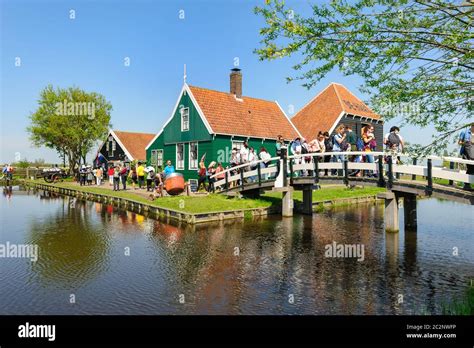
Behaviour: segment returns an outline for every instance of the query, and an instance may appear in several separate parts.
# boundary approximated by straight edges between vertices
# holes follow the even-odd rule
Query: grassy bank
[[[322,186],[320,190],[314,190],[312,194],[313,198],[313,203],[316,203],[330,201],[335,201],[341,199],[354,198],[370,196],[375,196],[377,193],[385,191],[385,188],[373,187],[369,186],[365,187],[351,189],[341,185],[342,186]],[[295,191],[293,196],[295,201],[302,202],[302,191]],[[268,192],[264,194],[264,197],[281,198],[281,193]]]
[[[455,300],[447,304],[442,304],[442,314],[447,315],[474,315],[474,286],[470,285],[466,291],[465,297],[461,299]]]
[[[113,191],[109,189],[93,186],[79,186],[73,183],[64,182],[54,184],[55,186],[73,189],[91,193],[102,194],[114,197],[124,198],[159,207],[190,213],[198,213],[245,209],[258,208],[266,208],[277,203],[276,199],[266,197],[259,199],[245,199],[233,198],[222,195],[214,194],[199,196],[171,196],[156,199],[153,201],[131,190],[123,191]],[[37,182],[43,183],[41,180]]]
[[[152,201],[145,196],[132,190],[122,191],[113,191],[107,188],[92,186],[78,186],[77,184],[69,182],[63,182],[54,184],[56,186],[78,190],[93,193],[129,199],[163,208],[175,210],[190,213],[197,213],[212,212],[259,208],[267,208],[271,206],[276,206],[281,204],[281,193],[277,193],[267,192],[259,198],[234,198],[218,194],[212,194],[200,196],[170,196],[156,199]],[[349,189],[342,186],[324,186],[319,190],[313,191],[313,199],[314,203],[329,201],[336,201],[342,199],[371,196],[375,196],[378,192],[384,191],[384,188],[369,187]],[[297,203],[302,201],[302,191],[294,191],[294,198]],[[42,179],[34,182],[45,183]]]

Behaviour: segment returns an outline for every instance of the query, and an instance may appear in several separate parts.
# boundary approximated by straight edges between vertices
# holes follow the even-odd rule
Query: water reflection
[[[318,214],[288,218],[273,217],[251,221],[229,221],[193,226],[150,219],[143,215],[118,209],[110,205],[85,201],[43,192],[22,196],[14,193],[8,204],[1,204],[2,222],[7,226],[16,225],[2,233],[2,240],[24,241],[39,244],[41,259],[34,265],[18,260],[7,260],[2,272],[6,280],[0,294],[0,303],[7,313],[26,314],[38,313],[161,314],[367,314],[439,313],[439,303],[445,299],[463,293],[466,280],[473,276],[474,255],[473,236],[465,232],[471,221],[467,213],[471,207],[458,205],[448,214],[457,216],[455,230],[447,220],[435,221],[429,218],[433,210],[446,203],[428,200],[420,202],[418,232],[385,233],[383,226],[383,206],[372,204],[337,208]],[[341,244],[364,244],[364,262],[354,258],[325,258],[325,246],[334,242]],[[455,258],[444,254],[447,245],[463,245],[463,257]],[[72,290],[81,294],[81,306],[72,307],[64,300]],[[184,304],[177,300],[184,295]],[[131,251],[125,256],[124,248]]]
[[[55,286],[59,286],[74,289],[85,284],[89,280],[98,276],[106,267],[108,248],[108,235],[105,231],[105,225],[94,219],[93,212],[89,207],[89,202],[81,201],[76,201],[73,206],[69,201],[61,198],[42,196],[43,199],[58,199],[61,208],[45,219],[30,221],[28,227],[29,233],[27,239],[29,243],[39,245],[40,257],[37,263],[33,265],[32,270],[39,276],[41,281],[47,284],[54,282]]]

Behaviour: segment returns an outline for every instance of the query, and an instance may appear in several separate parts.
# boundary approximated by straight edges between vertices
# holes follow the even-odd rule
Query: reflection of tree
[[[51,282],[58,286],[74,288],[94,278],[104,270],[108,246],[108,238],[101,224],[94,224],[90,218],[91,208],[89,202],[75,200],[73,204],[69,200],[63,200],[63,205],[54,214],[40,221],[34,220],[30,221],[29,243],[37,244],[39,249],[39,259],[32,267],[39,277],[47,283]]]

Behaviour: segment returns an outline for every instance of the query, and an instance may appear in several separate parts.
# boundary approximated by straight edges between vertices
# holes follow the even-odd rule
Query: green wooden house
[[[197,178],[197,171],[200,158],[206,153],[206,166],[212,161],[221,162],[224,167],[229,164],[232,148],[239,149],[245,141],[258,152],[263,145],[272,156],[275,156],[275,141],[278,135],[282,135],[287,142],[301,135],[276,101],[268,101],[242,95],[242,75],[240,69],[232,69],[230,76],[230,93],[222,92],[184,84],[171,115],[162,128],[146,147],[147,164],[157,167],[164,167],[167,160],[171,160],[176,170],[184,175],[185,180]]]

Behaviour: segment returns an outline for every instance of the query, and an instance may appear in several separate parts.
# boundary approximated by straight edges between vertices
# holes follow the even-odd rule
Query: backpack
[[[388,135],[387,142],[387,146],[390,147],[397,147],[399,146],[401,142],[399,137],[396,133],[392,132]]]

